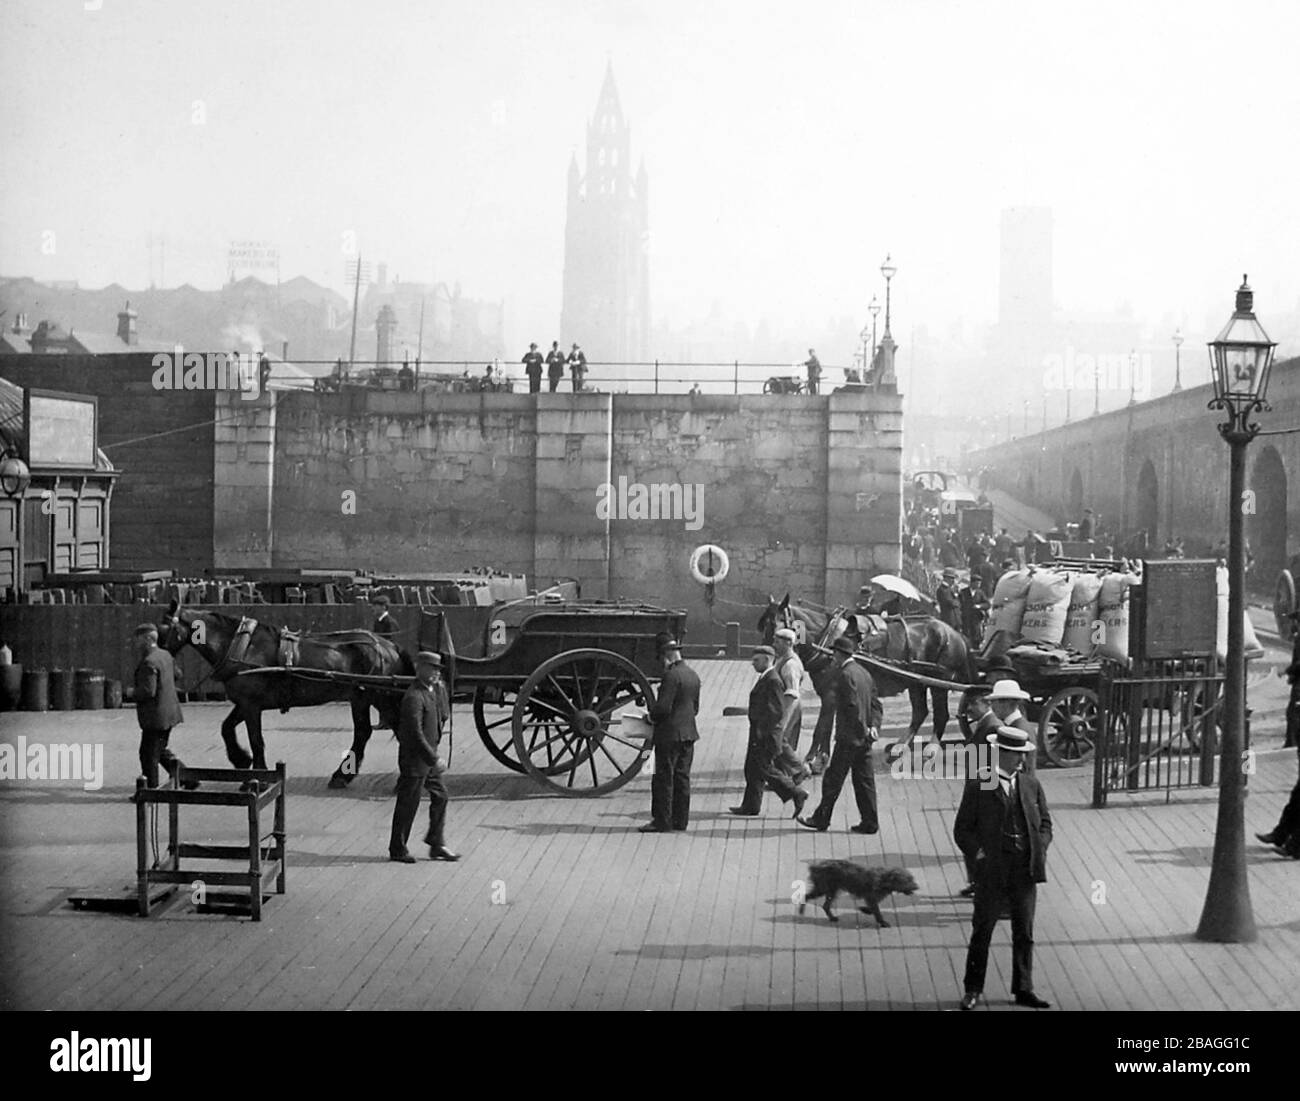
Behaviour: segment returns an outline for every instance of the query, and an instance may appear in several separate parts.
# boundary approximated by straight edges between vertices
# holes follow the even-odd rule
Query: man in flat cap
[[[425,838],[431,860],[456,861],[460,856],[445,847],[444,826],[448,799],[443,780],[443,766],[437,752],[442,730],[450,711],[447,692],[440,678],[441,657],[435,653],[421,650],[415,657],[415,680],[401,699],[398,733],[399,749],[399,774],[389,847],[390,861],[414,863],[415,859],[406,846],[419,807],[422,788],[430,794],[429,825]]]
[[[802,727],[801,687],[805,669],[794,648],[797,638],[795,631],[787,626],[775,630],[773,641],[774,657],[773,667],[783,686],[783,708],[780,725],[782,738],[793,754],[797,752]]]
[[[746,785],[741,805],[730,808],[732,814],[740,816],[757,816],[761,809],[763,790],[765,785],[778,795],[784,803],[793,801],[795,817],[801,813],[808,796],[776,762],[783,744],[781,725],[784,712],[784,685],[774,665],[775,650],[763,644],[755,648],[752,657],[753,668],[759,675],[750,693],[748,707],[749,737],[744,766]]]
[[[159,787],[159,765],[172,775],[184,764],[171,751],[168,745],[171,729],[183,721],[175,683],[175,668],[171,653],[158,646],[158,629],[152,624],[145,623],[137,627],[134,633],[132,643],[138,662],[134,675],[134,697],[141,734],[139,756],[141,771],[149,788]],[[198,780],[185,780],[182,785],[187,791],[200,787]]]
[[[696,722],[699,705],[700,679],[682,658],[680,643],[670,638],[661,644],[661,657],[666,669],[656,700],[649,710],[649,716],[654,724],[653,740],[655,763],[651,786],[651,822],[638,828],[644,833],[684,831],[689,823],[690,777],[695,743],[699,737]]]
[[[390,597],[381,594],[375,597],[372,602],[376,609],[376,616],[371,629],[374,634],[391,639],[399,630],[398,623],[390,616]]]
[[[871,756],[872,743],[878,738],[883,709],[870,674],[853,658],[854,644],[848,639],[840,636],[833,644],[834,660],[839,663],[834,690],[836,704],[835,739],[831,759],[823,777],[820,802],[812,816],[796,818],[800,825],[820,831],[828,830],[833,809],[846,777],[851,774],[855,798],[862,821],[850,828],[854,833],[873,834],[878,832],[876,793]]]
[[[982,778],[967,780],[954,826],[954,841],[975,869],[973,928],[967,954],[961,1010],[974,1010],[983,991],[991,936],[1004,907],[1009,910],[1012,928],[1012,971],[1011,992],[1015,1005],[1045,1009],[1051,1004],[1034,994],[1032,974],[1033,929],[1037,883],[1046,882],[1046,853],[1052,839],[1052,823],[1046,799],[1036,778],[1024,772],[1023,763],[1035,748],[1023,730],[1003,725],[987,738],[996,754],[996,783],[985,783]]]

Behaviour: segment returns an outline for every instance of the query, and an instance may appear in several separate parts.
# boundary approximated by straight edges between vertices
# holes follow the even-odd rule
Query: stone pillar
[[[824,602],[831,606],[852,601],[861,585],[874,573],[898,573],[901,567],[903,418],[901,396],[894,392],[836,392],[828,396],[827,455],[826,556]]]
[[[272,564],[272,508],[276,426],[275,393],[262,391],[254,400],[247,400],[240,391],[221,390],[216,393],[215,410],[213,477],[213,564],[215,568],[269,568]]]
[[[557,577],[574,577],[581,581],[583,598],[604,599],[610,596],[610,519],[597,516],[598,488],[611,479],[613,408],[612,394],[562,394],[537,394],[534,551],[533,584],[540,589]]]

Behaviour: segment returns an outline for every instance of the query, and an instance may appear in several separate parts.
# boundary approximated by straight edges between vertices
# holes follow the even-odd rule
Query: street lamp
[[[885,310],[886,314],[885,331],[886,338],[890,337],[890,286],[892,278],[896,273],[897,267],[893,265],[889,253],[879,269],[885,278],[887,286],[887,297]]]
[[[30,470],[16,450],[6,449],[0,453],[0,491],[8,498],[18,498],[22,496],[30,484],[31,479]]]
[[[1177,329],[1171,338],[1175,348],[1176,364],[1176,377],[1173,392],[1181,391],[1182,387],[1181,382],[1180,351],[1180,347],[1184,340],[1179,329]]]
[[[1130,395],[1128,406],[1136,405],[1135,390],[1135,381],[1139,360],[1135,349],[1131,349],[1129,359]]]
[[[876,349],[876,320],[881,308],[874,293],[868,308],[872,318],[872,346],[871,350],[873,362]]]
[[[1266,400],[1269,373],[1276,344],[1270,340],[1253,313],[1253,295],[1245,276],[1236,296],[1234,314],[1209,346],[1215,396],[1207,408],[1224,410],[1230,418],[1218,428],[1230,448],[1227,651],[1224,694],[1224,733],[1220,756],[1220,778],[1217,819],[1210,880],[1196,937],[1201,940],[1224,943],[1251,943],[1257,936],[1250,900],[1244,849],[1244,787],[1242,766],[1245,747],[1244,573],[1243,502],[1245,491],[1246,448],[1260,429],[1248,419],[1253,412],[1270,410]]]

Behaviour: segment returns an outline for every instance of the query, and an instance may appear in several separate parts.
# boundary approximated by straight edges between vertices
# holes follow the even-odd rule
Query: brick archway
[[[1145,529],[1148,534],[1148,546],[1155,548],[1161,535],[1159,528],[1159,494],[1157,474],[1152,460],[1148,458],[1143,463],[1140,469],[1135,492],[1132,527],[1135,531]]]
[[[1271,444],[1261,447],[1252,467],[1248,487],[1254,493],[1253,512],[1246,515],[1246,536],[1255,559],[1252,575],[1262,583],[1270,586],[1279,571],[1287,566],[1287,542],[1288,526],[1287,503],[1287,475],[1279,452]]]

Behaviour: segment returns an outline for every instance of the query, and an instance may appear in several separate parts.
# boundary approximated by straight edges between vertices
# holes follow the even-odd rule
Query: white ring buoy
[[[724,580],[729,572],[729,558],[723,549],[715,545],[706,544],[698,547],[692,552],[689,567],[693,579],[702,584],[718,583]],[[707,575],[700,569],[700,562],[707,557],[711,566],[717,561],[711,575]]]

